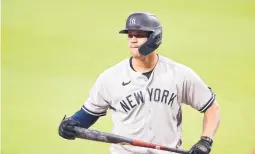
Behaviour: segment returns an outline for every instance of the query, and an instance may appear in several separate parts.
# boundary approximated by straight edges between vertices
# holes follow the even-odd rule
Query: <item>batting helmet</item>
[[[159,47],[162,41],[162,27],[157,17],[154,15],[150,13],[146,12],[137,12],[132,14],[131,14],[126,21],[126,28],[120,31],[119,33],[123,34],[127,34],[128,32],[128,30],[139,30],[146,31],[150,32],[150,34],[147,41],[142,45],[138,49],[140,53],[141,54],[145,56],[149,54],[155,50]]]

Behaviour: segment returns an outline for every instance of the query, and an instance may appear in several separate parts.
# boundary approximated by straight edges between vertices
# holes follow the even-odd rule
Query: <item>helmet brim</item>
[[[119,33],[122,34],[127,34],[128,33],[128,29],[122,29],[124,30],[120,30]]]
[[[133,27],[135,28],[126,28],[122,30],[119,31],[120,34],[127,34],[129,30],[138,30],[150,32],[152,32],[154,31],[149,29],[143,28],[139,28]]]

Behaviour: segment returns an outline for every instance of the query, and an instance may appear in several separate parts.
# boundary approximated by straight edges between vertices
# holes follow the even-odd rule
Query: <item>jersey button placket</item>
[[[147,98],[149,102],[149,97],[148,90],[149,92],[149,87],[153,79],[154,72],[153,71],[149,79],[145,78],[148,80],[146,80],[147,84],[146,86]],[[152,114],[152,107],[151,109],[152,105],[148,104],[148,112],[149,116],[147,117],[152,117],[153,112]],[[152,131],[152,129],[150,125],[148,127],[149,132],[151,133]],[[151,122],[152,121],[148,120],[148,124],[151,124]],[[151,103],[150,101],[149,103]]]
[[[146,106],[145,104],[147,112],[147,116],[145,116],[146,120],[146,126],[145,124],[146,128],[147,133],[148,132],[146,136],[147,136],[147,140],[150,141],[151,141],[154,135],[152,133],[151,123],[152,115],[152,111],[150,107],[151,105],[150,103],[152,102],[148,102],[151,100],[149,100],[149,96],[147,87],[146,85],[145,92],[145,100]]]

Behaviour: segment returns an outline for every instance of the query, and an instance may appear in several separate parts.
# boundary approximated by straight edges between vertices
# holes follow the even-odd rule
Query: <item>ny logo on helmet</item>
[[[129,23],[131,25],[136,24],[136,18],[130,18]]]

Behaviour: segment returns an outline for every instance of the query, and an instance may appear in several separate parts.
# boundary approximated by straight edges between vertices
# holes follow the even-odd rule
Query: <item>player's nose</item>
[[[133,36],[130,38],[131,42],[132,43],[137,43],[137,38],[134,36]]]

